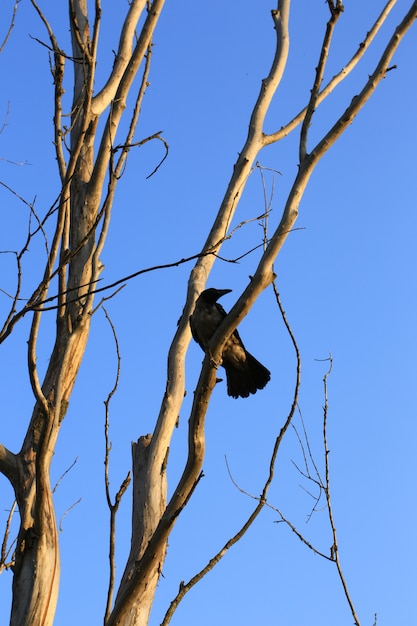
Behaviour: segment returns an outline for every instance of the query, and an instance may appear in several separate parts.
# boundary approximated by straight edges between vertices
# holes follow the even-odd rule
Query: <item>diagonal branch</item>
[[[305,166],[308,170],[335,142],[351,123],[359,112],[375,91],[381,80],[385,77],[390,65],[391,60],[404,36],[417,18],[417,1],[414,1],[409,10],[395,30],[383,52],[377,64],[375,69],[369,77],[359,94],[353,98],[350,104],[334,125],[315,147],[307,161]]]
[[[241,527],[224,545],[208,563],[204,568],[193,577],[186,584],[181,583],[178,593],[171,603],[160,626],[167,626],[179,604],[186,594],[193,587],[207,574],[246,533],[267,503],[267,495],[275,474],[275,466],[279,448],[296,410],[301,379],[301,359],[298,346],[282,305],[278,291],[274,281],[273,288],[277,304],[286,328],[294,348],[296,357],[296,378],[293,398],[289,413],[278,435],[275,440],[269,464],[269,471],[260,496],[255,498],[259,502]]]
[[[11,484],[15,487],[17,486],[17,482],[19,478],[19,460],[18,456],[13,453],[0,443],[0,472],[6,476],[10,480]]]
[[[310,98],[302,125],[300,135],[299,156],[300,164],[307,155],[307,140],[308,132],[314,112],[316,108],[320,88],[322,83],[329,52],[330,45],[331,41],[337,21],[340,15],[340,10],[333,9],[333,3],[329,1],[331,16],[326,27],[324,38],[321,48],[319,61],[316,70],[315,80],[311,92]]]
[[[147,52],[152,39],[155,28],[164,5],[164,0],[154,0],[149,11],[134,50],[118,83],[111,107],[103,133],[90,183],[90,192],[93,198],[99,194],[106,175],[111,156],[116,133],[126,105],[126,100],[133,81],[142,62]],[[92,113],[97,115],[96,108],[100,114],[103,105],[94,108],[94,101],[92,101]]]
[[[320,105],[348,75],[352,72],[369,48],[382,27],[397,0],[389,0],[362,42],[359,45],[357,50],[349,61],[328,83],[317,96],[316,106]],[[289,122],[283,126],[280,130],[265,136],[265,146],[277,142],[290,134],[303,120],[306,114],[307,105]]]
[[[21,0],[15,0],[15,3],[13,8],[12,17],[11,16],[9,27],[7,32],[4,38],[2,43],[0,45],[0,54],[2,53],[10,37],[15,24],[15,21],[17,13],[18,5]]]
[[[15,543],[16,543],[16,538],[11,544],[8,548],[8,544],[12,519],[17,505],[17,500],[15,499],[9,511],[7,519],[2,543],[1,547],[0,560],[0,575],[4,569],[12,568],[14,564],[14,559],[12,554],[11,562],[6,562],[12,550]]]
[[[130,4],[129,10],[123,25],[119,41],[119,45],[113,69],[105,85],[94,97],[92,101],[92,109],[94,114],[99,115],[109,106],[115,95],[125,71],[132,56],[132,44],[138,22],[148,0],[133,0]]]

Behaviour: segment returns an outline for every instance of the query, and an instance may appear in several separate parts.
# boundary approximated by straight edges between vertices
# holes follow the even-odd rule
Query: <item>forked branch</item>
[[[234,545],[242,538],[252,525],[267,503],[267,495],[274,477],[276,460],[281,443],[294,415],[298,401],[299,390],[301,381],[301,359],[299,349],[294,335],[289,323],[282,305],[275,281],[273,287],[276,300],[281,316],[294,348],[296,359],[296,378],[293,398],[288,415],[275,440],[269,463],[269,468],[267,477],[259,497],[254,497],[257,501],[257,505],[244,523],[237,532],[233,535],[207,564],[203,569],[190,579],[187,583],[181,582],[178,593],[171,603],[160,626],[167,626],[170,622],[173,615],[179,604],[184,597],[209,571],[213,569]],[[229,474],[231,477],[231,474],[227,463]]]
[[[316,101],[316,106],[319,106],[349,74],[353,71],[373,42],[376,36],[380,31],[394,5],[396,4],[397,0],[389,0],[371,28],[367,33],[364,39],[359,45],[356,51],[348,62],[327,84],[318,94]],[[274,143],[289,135],[304,119],[307,111],[307,110],[307,105],[289,122],[283,126],[280,130],[264,136],[266,145]]]

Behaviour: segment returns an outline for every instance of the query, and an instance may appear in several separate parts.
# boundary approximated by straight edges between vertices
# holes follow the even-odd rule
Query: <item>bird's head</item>
[[[214,303],[221,297],[232,291],[231,289],[221,289],[209,288],[200,294],[199,298],[208,303]]]

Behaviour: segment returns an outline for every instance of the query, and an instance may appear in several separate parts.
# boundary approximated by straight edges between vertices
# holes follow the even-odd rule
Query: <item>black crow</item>
[[[263,389],[270,379],[270,372],[246,350],[236,329],[228,339],[223,349],[221,365],[225,368],[227,380],[227,394],[235,398],[247,397],[251,394],[255,394],[258,389]],[[221,289],[209,288],[201,293],[197,300],[194,311],[190,318],[190,324],[193,337],[205,352],[213,335],[227,314],[223,308],[217,301],[220,297],[232,291],[228,289]]]

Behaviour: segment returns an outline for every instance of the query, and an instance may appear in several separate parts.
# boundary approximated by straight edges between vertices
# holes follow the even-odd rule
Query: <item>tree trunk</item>
[[[165,509],[167,485],[165,467],[161,468],[159,484],[152,483],[152,490],[149,484],[149,456],[151,448],[151,434],[139,438],[138,443],[132,443],[133,475],[133,501],[131,549],[115,602],[115,607],[123,601],[124,593],[128,588],[137,563],[141,557],[160,520]],[[155,593],[166,551],[166,542],[162,547],[159,556],[155,554],[154,566],[146,582],[146,587],[141,594],[136,594],[129,604],[129,610],[118,623],[128,626],[147,626]]]
[[[16,552],[13,583],[13,599],[10,622],[11,626],[22,626],[36,624],[40,626],[48,626],[53,624],[59,588],[60,566],[58,537],[51,491],[49,485],[49,480],[45,481],[33,472],[36,462],[34,454],[26,456],[21,465],[22,470],[26,466],[29,470],[23,481],[23,486],[17,493],[21,522]]]

